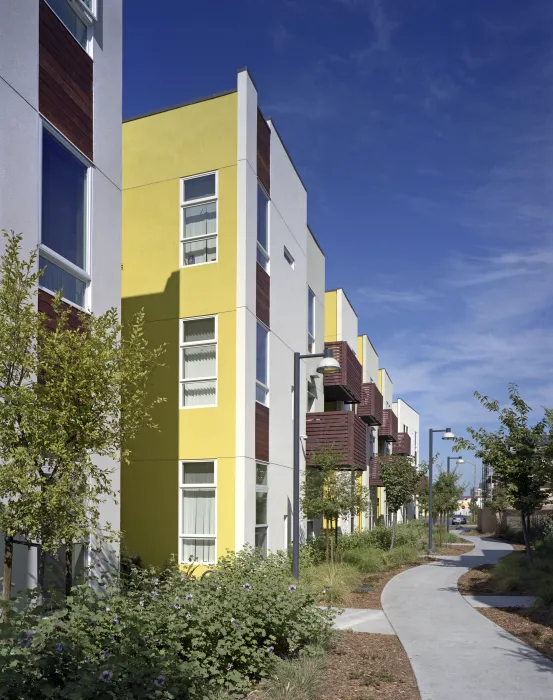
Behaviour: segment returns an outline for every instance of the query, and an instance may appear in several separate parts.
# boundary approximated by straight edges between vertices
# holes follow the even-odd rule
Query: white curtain
[[[190,320],[183,322],[183,343],[189,343],[212,340],[215,340],[215,318],[213,317]]]
[[[216,344],[211,345],[206,345],[183,348],[183,379],[195,379],[205,377],[215,377],[217,373],[216,368]]]
[[[216,563],[215,539],[182,539],[182,561],[187,562],[191,560],[206,563]]]
[[[215,404],[216,400],[216,380],[210,380],[206,381],[183,383],[183,406],[210,406]]]
[[[207,235],[216,233],[217,225],[217,202],[210,202],[210,203],[184,207],[184,238],[188,238]]]
[[[215,489],[182,489],[182,535],[189,535],[202,534],[207,535],[215,535]]]
[[[214,462],[187,462],[182,464],[182,483],[186,485],[191,484],[214,484]]]

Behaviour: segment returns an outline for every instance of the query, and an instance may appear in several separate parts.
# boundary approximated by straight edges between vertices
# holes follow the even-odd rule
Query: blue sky
[[[327,287],[344,286],[359,316],[360,331],[368,333],[393,381],[395,390],[421,412],[422,430],[450,425],[460,434],[467,425],[481,425],[488,419],[471,396],[475,390],[503,399],[509,381],[517,381],[530,404],[553,406],[553,237],[552,233],[553,71],[553,4],[548,0],[283,0],[203,0],[199,2],[126,0],[124,26],[124,117],[235,88],[236,70],[246,65],[255,79],[263,112],[274,119],[308,189],[309,221],[327,256]]]

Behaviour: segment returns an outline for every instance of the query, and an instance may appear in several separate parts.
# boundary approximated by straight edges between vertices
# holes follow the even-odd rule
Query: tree
[[[455,469],[448,472],[440,469],[437,478],[433,484],[433,512],[437,513],[439,518],[439,547],[443,542],[443,531],[444,523],[452,512],[456,509],[459,498],[463,495],[464,486],[459,483],[460,475]]]
[[[389,511],[393,514],[392,521],[392,536],[390,550],[394,548],[397,519],[397,511],[412,500],[416,492],[419,483],[425,472],[418,470],[413,457],[408,455],[392,455],[385,457],[380,457],[381,469],[381,477],[383,485],[386,490],[386,499]]]
[[[301,502],[301,508],[305,516],[309,519],[323,518],[329,527],[325,527],[326,558],[328,562],[330,545],[329,530],[334,533],[336,543],[338,534],[338,522],[341,517],[354,517],[367,510],[369,502],[369,491],[367,487],[363,486],[357,478],[352,478],[352,474],[356,476],[356,471],[340,470],[341,459],[333,449],[320,450],[314,457],[312,462],[318,466],[307,468],[306,477],[302,485]]]
[[[4,232],[5,252],[0,261],[0,525],[5,541],[3,598],[10,600],[14,539],[40,548],[39,585],[43,585],[45,553],[55,554],[62,545],[69,551],[75,542],[87,542],[101,533],[107,541],[117,536],[111,525],[100,523],[100,506],[103,501],[117,496],[112,487],[111,470],[98,464],[98,456],[124,460],[129,458],[128,444],[142,426],[154,427],[152,410],[162,399],[148,395],[148,382],[159,363],[163,348],[150,348],[144,336],[144,313],[139,313],[125,328],[120,324],[116,308],[98,316],[91,313],[76,312],[61,301],[61,292],[52,301],[55,319],[50,318],[36,309],[36,292],[41,273],[37,268],[36,250],[25,261],[21,256],[21,234]],[[65,562],[71,569],[70,553]]]
[[[501,526],[503,513],[512,506],[508,490],[503,484],[497,484],[493,490],[491,498],[487,504],[496,515],[497,524]]]
[[[497,417],[499,428],[494,432],[483,429],[466,428],[471,438],[457,439],[455,450],[471,450],[488,465],[492,467],[494,475],[498,481],[506,490],[514,508],[520,512],[522,527],[526,548],[527,563],[531,566],[532,560],[529,523],[531,515],[543,505],[549,497],[551,485],[551,411],[547,410],[544,417],[533,425],[530,422],[531,407],[521,398],[516,384],[509,384],[509,407],[500,407],[499,402],[475,392],[475,396],[482,405]]]

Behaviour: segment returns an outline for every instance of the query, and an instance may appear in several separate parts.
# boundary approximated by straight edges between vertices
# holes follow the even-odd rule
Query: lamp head
[[[325,374],[334,371],[340,370],[340,365],[338,361],[334,358],[330,349],[325,349],[325,356],[319,363],[316,371],[320,374]]]
[[[455,439],[455,437],[451,430],[451,428],[446,428],[446,429],[442,437],[443,440],[451,440]]]
[[[456,464],[463,464],[464,462],[464,460],[462,456],[461,456],[456,460]]]

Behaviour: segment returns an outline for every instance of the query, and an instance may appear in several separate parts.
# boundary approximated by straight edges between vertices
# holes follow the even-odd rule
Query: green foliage
[[[283,660],[277,659],[272,676],[261,683],[260,688],[262,700],[312,700],[317,699],[321,673],[324,667],[324,657],[321,649],[315,648],[308,654],[302,654],[298,659],[290,660]]]
[[[496,513],[502,513],[513,506],[512,505],[508,490],[504,484],[498,484],[494,489],[492,493],[492,497],[487,505]]]
[[[390,546],[392,550],[395,542],[395,529],[397,521],[397,511],[413,499],[419,483],[425,472],[418,470],[413,457],[406,455],[391,455],[380,459],[381,463],[381,478],[386,491],[386,500],[389,511],[393,514],[392,537]]]
[[[421,549],[417,546],[404,544],[402,545],[397,545],[391,550],[386,551],[381,549],[373,548],[363,548],[347,550],[343,555],[343,561],[352,565],[359,571],[363,573],[375,573],[395,569],[401,566],[413,564],[417,562]]]
[[[342,605],[355,586],[360,584],[359,572],[355,567],[344,563],[324,562],[318,565],[312,565],[300,571],[300,580],[308,586],[316,598],[328,605],[335,606]]]
[[[330,613],[314,606],[315,598],[309,587],[301,583],[296,586],[290,586],[288,561],[286,555],[271,555],[263,560],[256,551],[248,550],[223,558],[216,573],[199,580],[186,578],[176,567],[157,573],[153,570],[130,569],[125,584],[110,587],[100,595],[87,585],[74,589],[64,608],[47,613],[31,598],[23,609],[13,611],[8,622],[0,628],[0,697],[6,700],[33,698],[69,698],[85,700],[111,697],[126,700],[137,698],[189,698],[193,700],[213,697],[219,689],[231,693],[247,691],[252,682],[273,673],[275,656],[292,657],[311,644],[324,644],[329,634]]]
[[[0,461],[0,529],[7,538],[15,536],[29,542],[42,542],[42,552],[55,553],[61,544],[87,541],[100,525],[100,504],[108,497],[115,498],[110,471],[95,456],[128,459],[126,446],[142,426],[153,426],[152,408],[163,399],[147,397],[147,384],[158,363],[164,348],[149,348],[143,334],[144,314],[140,312],[125,328],[120,324],[116,309],[111,309],[99,316],[89,313],[78,313],[80,328],[76,331],[70,324],[71,311],[57,293],[52,304],[57,320],[53,327],[50,319],[36,309],[36,291],[41,273],[36,271],[38,257],[35,250],[26,261],[21,255],[21,235],[4,231],[5,251],[0,260]],[[110,530],[109,525],[102,524],[104,538]]]

